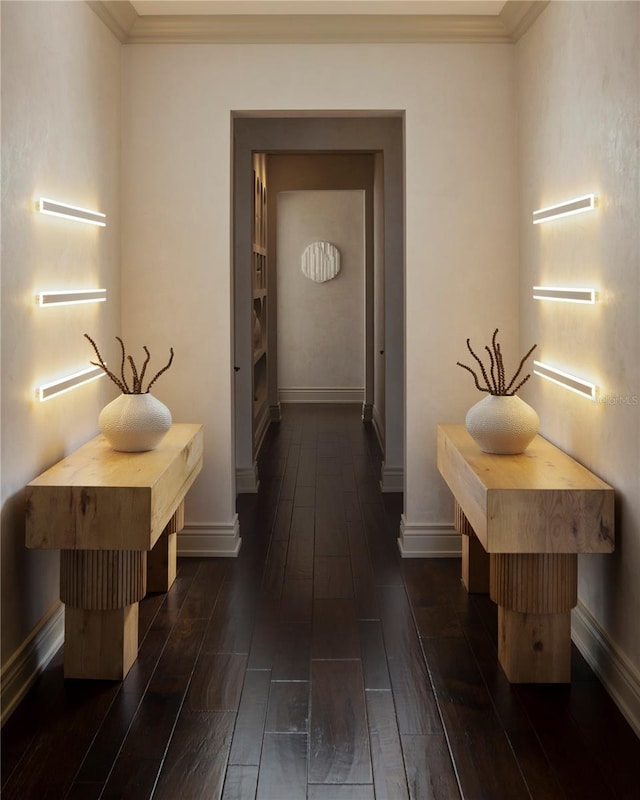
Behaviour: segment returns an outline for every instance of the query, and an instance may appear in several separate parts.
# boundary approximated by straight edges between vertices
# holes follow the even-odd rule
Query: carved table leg
[[[184,503],[181,503],[172,517],[158,540],[148,555],[147,564],[148,575],[147,580],[147,591],[152,592],[167,592],[175,580],[177,565],[177,535],[184,526]]]
[[[570,611],[577,604],[577,554],[491,554],[491,597],[498,605],[498,658],[507,678],[513,683],[562,683],[570,681],[571,663]]]
[[[462,536],[462,580],[468,593],[489,593],[489,581],[490,563],[489,556],[478,539],[473,529],[456,500],[454,507],[454,522],[455,528]]]
[[[146,551],[122,551],[62,550],[61,556],[60,596],[66,606],[65,615],[64,678],[79,678],[123,680],[137,656],[138,644],[138,603],[146,593]]]

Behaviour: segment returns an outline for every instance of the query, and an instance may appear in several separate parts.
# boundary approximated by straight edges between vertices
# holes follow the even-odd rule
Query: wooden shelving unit
[[[269,419],[268,408],[268,350],[267,333],[268,311],[267,274],[267,210],[266,161],[264,154],[255,154],[254,158],[253,171],[253,220],[252,243],[252,288],[253,308],[252,318],[253,368],[252,381],[253,403],[253,428],[254,456],[256,456],[267,428]]]

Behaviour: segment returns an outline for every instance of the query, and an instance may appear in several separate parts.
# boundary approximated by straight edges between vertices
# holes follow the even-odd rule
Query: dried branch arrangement
[[[142,388],[148,364],[150,360],[150,352],[144,345],[145,359],[139,372],[132,356],[126,354],[124,342],[120,337],[116,336],[121,348],[121,361],[119,377],[108,368],[95,342],[86,332],[84,335],[94,348],[98,361],[91,361],[90,363],[103,369],[105,373],[119,388],[123,394],[140,394],[147,393],[162,374],[168,370],[172,363],[175,351],[170,347],[170,357],[168,362],[163,368],[159,370],[149,382],[146,389]],[[128,361],[130,367],[132,384],[130,385],[125,375],[125,366]]]
[[[455,363],[472,374],[477,390],[496,396],[508,396],[513,395],[532,377],[528,373],[520,382],[516,383],[522,371],[525,362],[537,346],[535,343],[522,359],[512,379],[507,383],[500,345],[497,339],[498,331],[497,327],[493,334],[490,348],[487,344],[484,348],[489,356],[489,368],[487,369],[478,355],[472,349],[469,337],[466,341],[469,352],[478,364],[482,381],[474,369],[460,362]]]

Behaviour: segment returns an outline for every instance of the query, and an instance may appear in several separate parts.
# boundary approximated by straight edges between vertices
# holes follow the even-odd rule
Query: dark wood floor
[[[496,609],[486,596],[468,596],[461,585],[459,560],[399,560],[396,543],[401,507],[398,496],[382,496],[377,486],[381,458],[372,430],[362,425],[356,407],[289,407],[262,447],[260,493],[239,499],[243,547],[239,559],[180,559],[177,580],[168,594],[149,596],[140,605],[140,656],[123,683],[64,681],[59,653],[2,730],[2,798],[35,798],[171,800],[178,798],[305,800],[556,799],[596,800],[640,798],[640,743],[579,654],[574,652],[573,683],[560,686],[510,686],[496,661]]]

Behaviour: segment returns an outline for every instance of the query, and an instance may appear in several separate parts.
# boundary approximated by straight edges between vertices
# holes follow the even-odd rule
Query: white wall
[[[524,346],[538,341],[540,359],[600,385],[601,401],[596,404],[539,379],[530,381],[524,396],[538,410],[542,433],[616,488],[618,516],[615,555],[579,557],[579,602],[583,611],[623,660],[628,659],[640,689],[640,581],[640,328],[639,324],[640,202],[640,4],[622,2],[590,3],[551,3],[517,46],[521,190],[521,340]],[[538,283],[565,286],[597,286],[602,300],[596,307],[532,301],[530,288]],[[531,225],[532,210],[593,191],[601,201],[596,211],[536,226]]]
[[[360,403],[364,399],[365,295],[365,220],[363,191],[291,191],[278,193],[277,231],[278,377],[280,390],[321,388],[328,389],[361,389]],[[333,280],[318,284],[305,277],[301,270],[301,256],[307,245],[324,240],[339,248],[341,271]]]
[[[23,486],[37,475],[97,433],[98,411],[118,393],[105,378],[42,404],[35,401],[35,386],[84,368],[93,354],[82,333],[89,332],[110,352],[109,342],[119,332],[120,310],[119,217],[120,109],[121,56],[119,43],[84,3],[64,2],[1,3],[2,25],[2,658],[3,668],[36,626],[59,601],[59,552],[25,549]],[[41,195],[106,212],[108,225],[104,229],[37,214],[32,209],[32,201]],[[104,287],[108,292],[108,303],[56,308],[36,308],[33,301],[35,290]]]
[[[435,426],[440,420],[460,421],[477,396],[454,363],[463,354],[465,337],[487,337],[497,324],[517,350],[517,205],[516,142],[513,47],[497,45],[302,45],[146,45],[126,47],[124,93],[123,311],[127,338],[175,344],[177,365],[163,379],[164,398],[177,419],[205,422],[205,463],[202,475],[189,496],[187,522],[230,521],[234,513],[233,470],[230,226],[230,112],[244,109],[335,110],[405,109],[406,113],[406,279],[407,473],[406,517],[418,524],[452,522],[451,497],[435,467]]]

